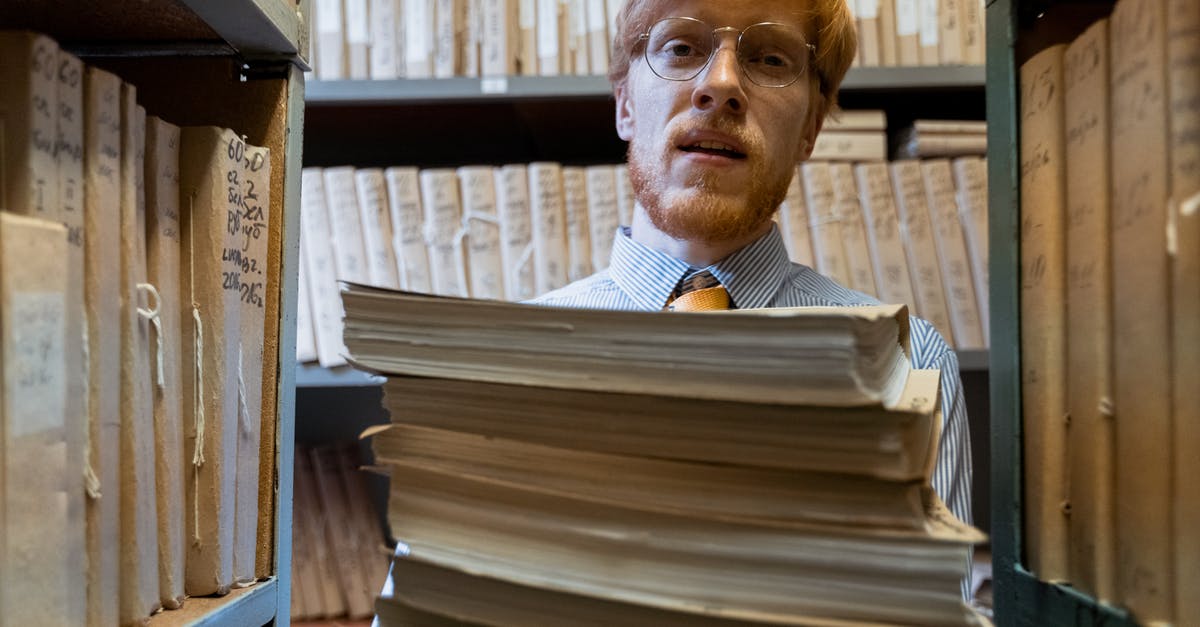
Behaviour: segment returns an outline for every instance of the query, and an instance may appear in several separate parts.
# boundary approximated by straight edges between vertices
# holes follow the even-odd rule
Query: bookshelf
[[[989,173],[991,333],[990,372],[992,431],[992,546],[994,565],[996,624],[1002,627],[1033,625],[1080,625],[1129,626],[1137,624],[1127,610],[1110,606],[1066,584],[1044,582],[1031,572],[1025,553],[1024,520],[1020,330],[1021,291],[1019,226],[1021,222],[1019,138],[1020,132],[1019,68],[1023,59],[1049,41],[1063,41],[1063,32],[1077,34],[1096,17],[1106,15],[1114,3],[1110,1],[996,0],[987,6],[987,100],[989,124]],[[1030,26],[1042,13],[1050,16],[1041,33]]]
[[[223,597],[189,599],[182,610],[162,612],[150,618],[150,625],[289,625],[292,479],[294,429],[295,311],[301,141],[307,26],[308,0],[184,0],[121,0],[101,4],[76,0],[52,3],[17,0],[0,5],[0,28],[37,30],[56,39],[63,49],[136,85],[140,105],[178,125],[219,125],[237,129],[253,144],[270,148],[275,157],[271,180],[270,265],[276,287],[267,296],[266,356],[272,359],[263,375],[274,379],[273,396],[263,407],[264,424],[273,437],[264,439],[262,455],[273,462],[265,476],[275,487],[270,509],[274,523],[271,546],[274,574],[251,587],[236,590]]]

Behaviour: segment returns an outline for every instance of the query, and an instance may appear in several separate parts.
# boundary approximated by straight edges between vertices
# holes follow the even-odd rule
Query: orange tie
[[[710,272],[702,271],[683,280],[675,290],[665,309],[672,311],[698,311],[725,310],[730,308],[730,298],[728,292]]]

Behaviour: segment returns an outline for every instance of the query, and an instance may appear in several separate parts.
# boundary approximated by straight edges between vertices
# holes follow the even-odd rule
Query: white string
[[[137,288],[147,294],[148,299],[152,298],[153,307],[149,309],[138,307],[137,312],[142,318],[150,321],[156,330],[157,344],[156,360],[157,366],[157,386],[161,389],[165,384],[163,360],[164,362],[164,346],[161,319],[161,302],[159,294],[155,286],[149,283],[138,283]]]
[[[527,243],[512,269],[514,276],[512,277],[513,285],[516,286],[516,292],[521,300],[532,298],[536,295],[536,284],[531,291],[527,295],[520,292],[525,287],[520,279],[521,274],[521,270],[531,263],[534,255],[534,243]],[[529,272],[532,277],[534,272]]]
[[[94,500],[101,498],[101,483],[92,463],[91,448],[91,429],[90,424],[84,431],[84,468],[83,475],[85,490],[88,497]],[[90,353],[88,327],[88,322],[85,315],[82,326],[83,374],[84,381],[90,381]],[[84,416],[90,416],[90,392],[84,395]]]
[[[205,423],[203,385],[203,326],[195,296],[195,290],[194,199],[194,193],[189,199],[189,245],[192,258],[189,264],[192,311],[195,327],[194,339],[195,345],[195,362],[196,370],[195,379],[194,408],[196,439],[192,463],[194,467],[193,541],[196,546],[201,544],[200,530],[200,492],[199,471],[204,462],[204,443]]]
[[[249,435],[251,431],[250,426],[250,417],[246,400],[246,388],[243,373],[243,347],[239,344],[238,357],[238,368],[237,372],[239,408],[240,421],[243,433]]]

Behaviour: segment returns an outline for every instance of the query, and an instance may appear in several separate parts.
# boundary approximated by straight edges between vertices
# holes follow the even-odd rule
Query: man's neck
[[[758,229],[739,239],[710,242],[691,241],[677,239],[659,230],[651,221],[639,203],[635,208],[632,220],[630,236],[633,241],[671,256],[687,263],[693,267],[702,268],[711,265],[759,239],[771,229],[771,222],[767,221]]]

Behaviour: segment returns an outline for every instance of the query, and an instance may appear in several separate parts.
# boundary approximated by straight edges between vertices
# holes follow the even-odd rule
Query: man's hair
[[[820,114],[828,113],[836,104],[838,89],[856,54],[857,40],[854,18],[845,0],[803,0],[809,6],[804,12],[809,18],[807,35],[816,48],[810,69],[817,79],[822,100],[817,109]],[[650,28],[649,16],[654,0],[626,0],[617,14],[608,78],[615,87],[625,83],[633,57],[641,51],[639,37]]]

